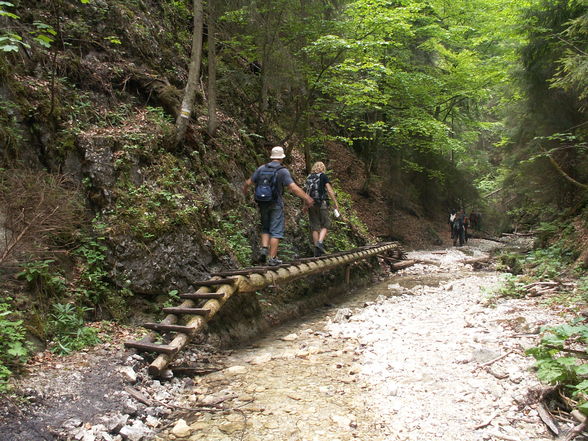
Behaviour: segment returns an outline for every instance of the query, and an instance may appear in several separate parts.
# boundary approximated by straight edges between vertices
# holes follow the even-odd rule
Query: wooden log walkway
[[[125,347],[159,354],[149,367],[150,376],[159,377],[175,357],[220,309],[231,296],[237,293],[253,292],[278,283],[286,283],[296,279],[320,272],[328,271],[337,267],[346,265],[346,282],[349,277],[349,264],[378,255],[387,254],[388,259],[399,261],[407,257],[398,242],[388,242],[375,245],[370,245],[343,252],[339,252],[312,258],[304,258],[278,266],[263,266],[213,273],[210,280],[197,282],[193,284],[200,287],[196,292],[179,294],[183,301],[179,306],[162,308],[168,315],[159,323],[146,323],[144,327],[153,331],[165,333],[172,332],[176,334],[168,344],[154,344],[157,335],[153,333],[136,342],[126,342]],[[180,320],[185,323],[179,325]]]

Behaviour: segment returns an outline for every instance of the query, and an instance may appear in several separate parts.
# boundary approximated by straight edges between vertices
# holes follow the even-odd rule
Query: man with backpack
[[[308,195],[313,198],[314,204],[309,209],[309,221],[312,232],[312,236],[314,245],[314,256],[320,256],[326,253],[323,243],[326,237],[331,224],[329,210],[330,198],[335,206],[335,216],[338,216],[338,203],[328,177],[325,173],[326,169],[324,163],[319,161],[314,164],[306,180],[305,186],[305,190]]]
[[[249,187],[255,184],[254,198],[258,204],[261,218],[261,243],[262,247],[260,251],[262,264],[266,262],[272,267],[284,263],[277,256],[279,242],[284,236],[285,225],[283,200],[282,196],[284,187],[305,201],[307,207],[313,206],[314,200],[301,189],[293,180],[287,168],[281,164],[286,155],[281,145],[272,148],[270,157],[272,161],[259,167],[250,178],[245,181],[242,193],[247,194]]]

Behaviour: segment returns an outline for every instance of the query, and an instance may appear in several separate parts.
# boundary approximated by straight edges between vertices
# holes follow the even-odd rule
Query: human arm
[[[339,210],[339,206],[333,189],[330,183],[327,182],[325,186],[325,187],[330,198],[334,203],[336,211],[337,210]]]
[[[308,207],[313,206],[314,202],[313,198],[311,197],[302,190],[296,183],[292,182],[287,187],[289,191],[299,197],[305,201],[305,206]]]
[[[253,182],[251,178],[248,178],[244,183],[243,188],[242,190],[244,195],[247,195],[248,191],[250,186],[253,185]]]

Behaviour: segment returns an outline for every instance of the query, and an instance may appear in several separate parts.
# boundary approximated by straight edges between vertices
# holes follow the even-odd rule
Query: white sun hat
[[[277,146],[272,148],[271,153],[270,159],[281,159],[285,158],[286,155],[285,155],[283,147],[279,146]]]

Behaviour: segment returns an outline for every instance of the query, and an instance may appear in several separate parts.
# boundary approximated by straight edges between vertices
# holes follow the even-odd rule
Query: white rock
[[[119,371],[122,375],[124,380],[133,384],[137,381],[137,375],[133,368],[130,366],[124,366],[119,369]]]
[[[248,370],[246,366],[236,365],[237,366],[232,366],[228,368],[223,370],[222,372],[228,375],[233,375],[244,374],[248,372]]]
[[[352,419],[347,416],[336,415],[332,415],[334,416],[331,416],[331,420],[339,426],[340,428],[345,429],[350,429],[351,427]]]
[[[150,429],[144,425],[142,421],[136,419],[131,426],[125,426],[121,429],[119,433],[127,440],[132,441],[141,441],[145,437],[151,433]]]
[[[288,335],[287,335],[281,338],[280,339],[280,340],[287,341],[294,341],[298,339],[299,338],[297,334],[293,333]]]
[[[171,432],[175,436],[180,438],[184,438],[190,435],[192,430],[187,424],[185,420],[184,419],[180,419],[178,420],[177,420]]]
[[[153,416],[150,415],[149,414],[145,420],[146,425],[149,427],[153,428],[157,427],[159,423],[159,419]]]

